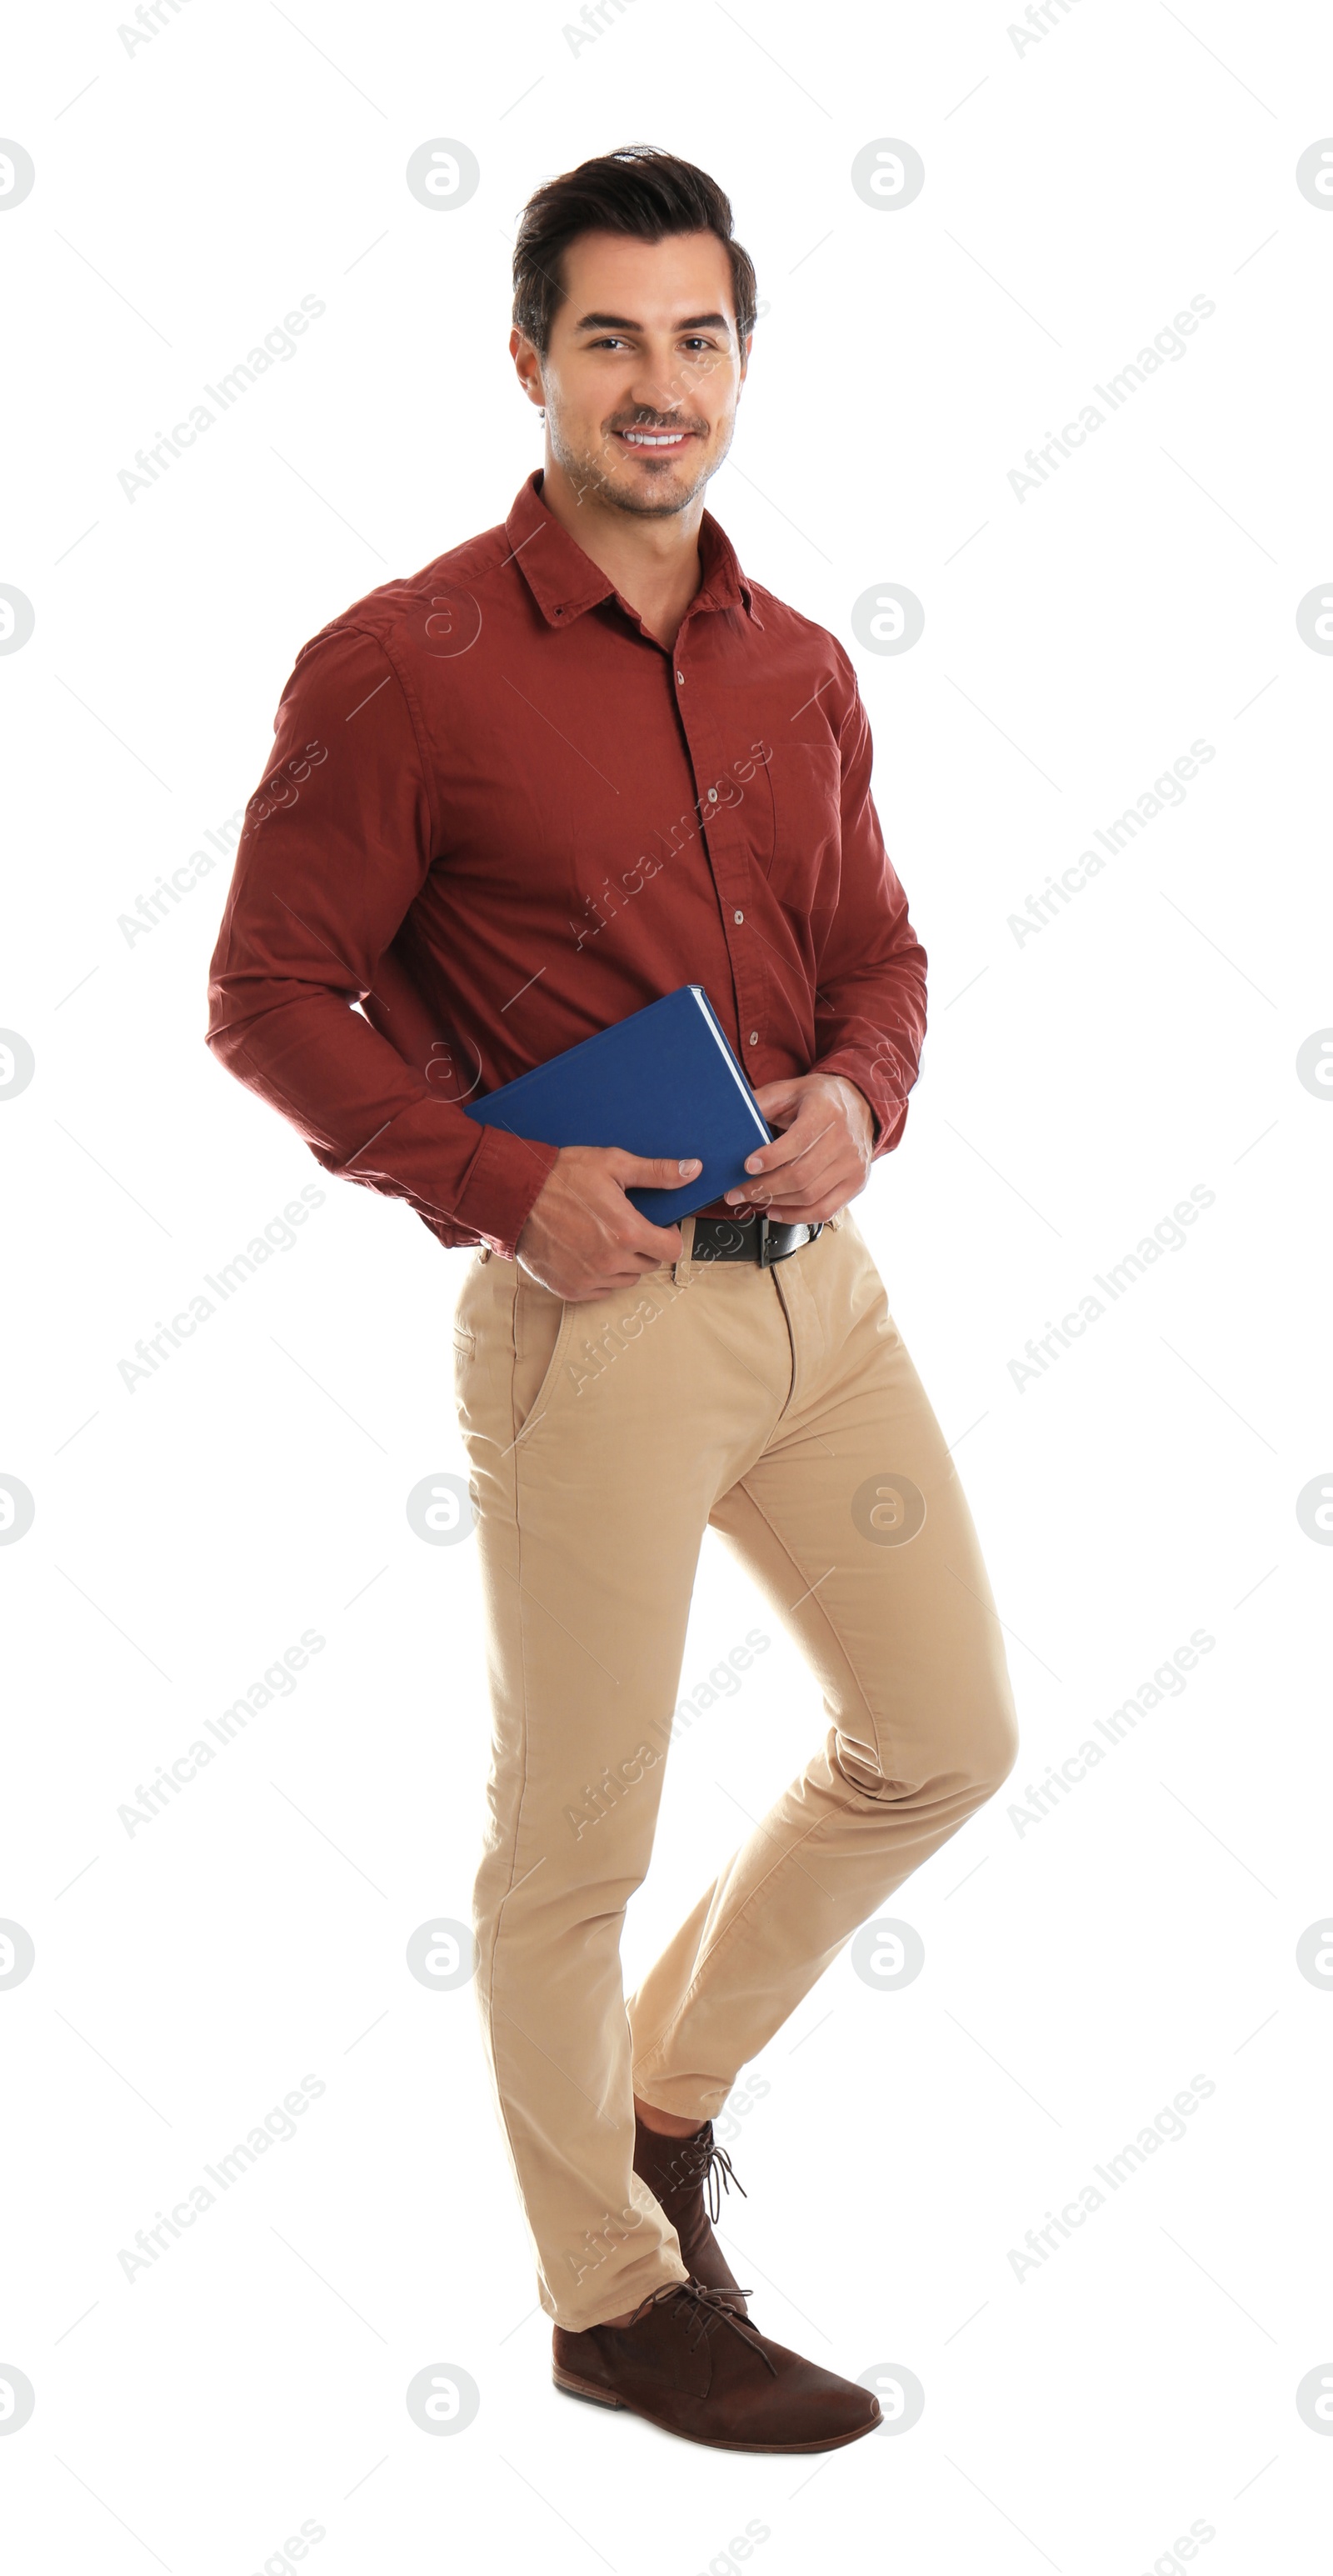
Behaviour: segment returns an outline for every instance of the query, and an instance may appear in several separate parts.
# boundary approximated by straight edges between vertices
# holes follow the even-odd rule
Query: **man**
[[[870,801],[871,740],[850,661],[833,638],[746,578],[702,497],[729,448],[755,320],[755,276],[715,182],[672,156],[637,146],[587,163],[535,193],[516,237],[513,355],[521,388],[545,418],[545,458],[500,526],[350,608],[304,648],[280,706],[275,761],[250,808],[214,964],[210,1042],[223,1064],[295,1120],[325,1168],[410,1201],[444,1244],[478,1246],[455,1316],[459,1408],[473,1479],[490,1646],[494,1726],[488,1842],[476,1889],[477,1991],[505,2137],[535,2245],[559,2388],[721,2447],[808,2451],[852,2441],[881,2420],[874,2396],[763,2337],[713,2235],[703,2197],[731,2173],[710,2125],[735,2081],[864,1921],[999,1785],[1015,1758],[1012,1703],[990,1590],[952,1463],[847,1207],[901,1134],[924,1026],[924,961]],[[620,1980],[620,1927],[650,1854],[697,1556],[706,1525],[721,1531],[804,1649],[823,1689],[829,1731],[804,1774],[769,1807],[627,2005]],[[700,1166],[540,1144],[470,1121],[462,1105],[689,981],[705,986],[777,1135],[723,1204],[667,1229],[638,1215],[628,1186],[677,1186]],[[864,2236],[854,2211],[838,2259]]]

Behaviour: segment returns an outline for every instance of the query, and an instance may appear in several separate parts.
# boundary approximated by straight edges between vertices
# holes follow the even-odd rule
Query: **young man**
[[[225,1066],[296,1121],[323,1167],[409,1201],[444,1244],[479,1246],[455,1318],[459,1410],[472,1470],[493,1679],[490,1824],[476,1892],[477,1988],[504,2133],[535,2245],[559,2388],[721,2447],[807,2451],[852,2441],[881,2420],[874,2396],[765,2338],[752,2323],[703,2205],[731,2170],[710,2126],[735,2081],[870,1914],[995,1791],[1014,1761],[1013,1713],[999,1630],[966,1501],[848,1205],[901,1134],[924,1026],[924,965],[870,798],[871,743],[851,664],[835,639],[746,578],[702,496],[730,447],[755,315],[755,278],[720,188],[693,165],[638,146],[585,164],[535,193],[517,234],[512,352],[523,392],[545,417],[545,457],[502,525],[346,610],[304,648],[280,706],[275,761],[251,806],[214,962],[210,1043]],[[707,1890],[627,2005],[620,1976],[620,1924],[649,1860],[698,1550],[707,1525],[722,1532],[805,1651],[825,1696],[826,1739]],[[590,1147],[558,1151],[470,1121],[461,1106],[687,982],[705,986],[779,1138],[749,1159],[747,1188],[677,1228],[649,1225],[625,1196],[629,1185],[674,1186],[699,1168]]]

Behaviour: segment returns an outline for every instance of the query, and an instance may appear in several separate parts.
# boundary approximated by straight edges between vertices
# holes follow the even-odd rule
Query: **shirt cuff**
[[[481,1238],[499,1256],[514,1260],[518,1238],[538,1196],[558,1158],[558,1148],[517,1137],[501,1127],[481,1126],[479,1148],[470,1163],[464,1187],[449,1213],[456,1222]]]
[[[906,1101],[877,1072],[876,1061],[853,1046],[834,1051],[818,1060],[810,1069],[815,1072],[841,1077],[853,1083],[865,1099],[870,1110],[874,1129],[872,1152],[875,1157],[890,1150],[900,1137],[906,1118]]]

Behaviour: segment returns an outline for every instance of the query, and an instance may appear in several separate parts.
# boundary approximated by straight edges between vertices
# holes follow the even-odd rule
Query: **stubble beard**
[[[548,427],[553,457],[561,465],[580,501],[588,494],[624,514],[649,519],[665,518],[687,510],[722,464],[731,442],[731,423],[719,424],[713,438],[698,450],[697,467],[684,483],[666,480],[668,473],[674,476],[681,468],[673,464],[663,473],[662,482],[637,487],[621,479],[608,460],[609,435],[601,447],[578,451],[564,437],[560,423],[548,409]],[[724,442],[716,443],[723,425],[727,431]]]

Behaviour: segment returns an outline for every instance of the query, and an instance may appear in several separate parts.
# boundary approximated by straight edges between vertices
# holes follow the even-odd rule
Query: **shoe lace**
[[[696,2188],[702,2185],[705,2190],[710,2221],[715,2223],[719,2217],[723,2190],[729,2193],[733,2182],[743,2197],[749,2197],[735,2173],[727,2150],[716,2143],[710,2130],[708,2135],[700,2140],[687,2142],[673,2162],[673,2178],[680,2187]]]
[[[778,2375],[776,2364],[772,2360],[758,2331],[730,2305],[728,2293],[691,2282],[668,2286],[656,2295],[659,2300],[679,2299],[687,2304],[680,2313],[686,2322],[687,2337],[693,2349],[706,2341],[719,2324],[724,2324],[758,2354],[774,2377]],[[747,2290],[739,2294],[746,2297],[753,2295]]]

